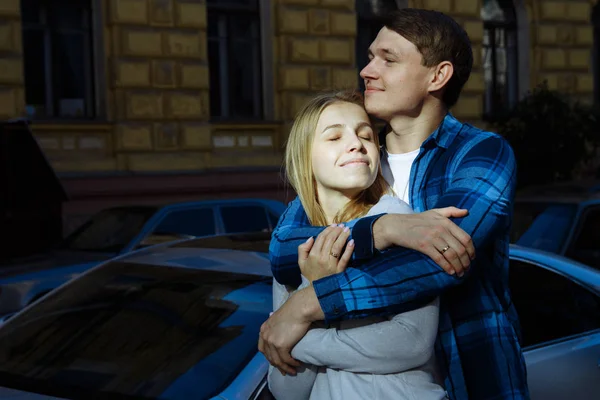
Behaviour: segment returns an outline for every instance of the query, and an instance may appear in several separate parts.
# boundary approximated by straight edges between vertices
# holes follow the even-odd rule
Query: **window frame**
[[[260,112],[253,116],[234,116],[230,111],[225,115],[213,115],[211,110],[210,122],[216,123],[231,122],[253,122],[266,120],[270,121],[274,120],[274,88],[273,75],[274,71],[273,58],[273,42],[274,32],[270,0],[256,0],[256,8],[232,4],[207,2],[207,20],[211,21],[208,15],[213,10],[226,16],[231,13],[240,13],[251,11],[256,13],[258,18],[258,31],[259,37],[257,41],[259,55],[257,65],[259,69],[257,74],[260,78],[260,94],[256,95],[254,107],[259,106]],[[221,89],[221,107],[226,104],[226,108],[230,109],[232,104],[229,95],[229,88],[225,90]],[[229,82],[228,63],[218,62],[218,68],[225,69],[221,74],[221,80]],[[207,42],[214,40],[208,33],[207,27]],[[229,47],[229,36],[225,46]],[[209,57],[208,65],[210,70],[211,62]],[[222,99],[225,93],[226,100]],[[229,49],[226,50],[229,55]]]
[[[492,20],[483,20],[483,31],[484,38],[482,42],[482,68],[484,76],[484,93],[483,116],[484,120],[489,121],[494,121],[504,113],[512,108],[519,101],[519,83],[518,76],[519,68],[518,27],[516,19],[502,21]],[[502,87],[499,82],[498,65],[498,49],[503,49],[506,53],[506,60],[505,83]],[[488,51],[491,65],[491,81],[489,86],[485,79],[487,70],[486,66]],[[505,43],[504,47],[498,47],[496,41],[498,32],[503,33]],[[503,91],[507,102],[503,105],[498,99],[498,94]],[[510,45],[511,40],[514,41],[514,46]],[[488,43],[485,43],[486,34]],[[487,91],[491,87],[491,93]]]
[[[523,257],[517,257],[511,256],[509,260],[509,275],[513,269],[512,264],[515,262],[526,264],[531,267],[541,268],[543,270],[548,273],[552,273],[567,280],[572,284],[596,297],[600,304],[600,295],[586,283],[561,271],[539,262]],[[542,348],[559,343],[563,343],[596,333],[600,332],[600,327],[597,328],[577,333],[525,346],[523,346],[523,351],[528,351]],[[519,310],[515,304],[515,310],[516,310],[520,321],[522,316],[518,314]],[[512,294],[512,287],[510,287],[511,291]]]
[[[28,117],[37,122],[68,121],[80,122],[106,120],[106,82],[105,57],[103,41],[104,25],[102,0],[84,0],[84,10],[90,15],[86,16],[89,26],[80,32],[85,36],[86,54],[83,55],[86,72],[86,79],[84,103],[87,114],[80,116],[59,115],[59,111],[55,110],[58,97],[54,96],[55,88],[55,79],[52,68],[54,58],[51,39],[53,29],[51,24],[43,20],[37,27],[31,27],[26,23],[22,23],[21,34],[30,29],[40,30],[43,34],[45,58],[44,74],[46,93],[45,103],[46,113],[40,116],[33,115]],[[44,4],[37,11],[41,14],[47,9],[48,5]],[[27,86],[27,78],[24,74],[24,85]],[[23,7],[23,0],[20,0],[20,7]],[[27,107],[32,106],[26,103]],[[23,53],[27,52],[23,48]]]

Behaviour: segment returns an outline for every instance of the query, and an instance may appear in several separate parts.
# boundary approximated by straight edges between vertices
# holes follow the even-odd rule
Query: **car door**
[[[537,265],[523,261],[511,260],[510,273],[511,294],[521,322],[522,340],[527,365],[529,389],[533,400],[576,399],[580,400],[600,398],[600,369],[598,364],[600,356],[600,300],[596,294],[566,277]]]

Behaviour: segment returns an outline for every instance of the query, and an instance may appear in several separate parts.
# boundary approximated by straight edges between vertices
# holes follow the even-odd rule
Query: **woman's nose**
[[[364,144],[356,134],[353,134],[349,140],[348,146],[348,150],[349,152],[358,151],[362,151],[364,148]]]

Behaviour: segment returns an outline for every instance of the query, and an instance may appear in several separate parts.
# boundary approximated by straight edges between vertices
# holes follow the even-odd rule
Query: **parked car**
[[[511,242],[527,247],[536,248],[565,256],[600,269],[600,181],[582,181],[533,187],[519,193],[515,200],[513,226],[511,237]]]
[[[233,233],[272,231],[286,206],[281,202],[263,199],[234,199],[230,200],[201,201],[172,204],[160,206],[131,206],[110,208],[99,212],[68,236],[59,248],[51,252],[15,261],[11,264],[0,266],[0,316],[14,312],[75,276],[103,261],[139,248],[169,241]]]
[[[272,306],[270,265],[267,254],[270,237],[268,233],[213,237],[175,242],[147,248],[114,259],[86,272],[23,309],[0,326],[0,397],[21,395],[23,399],[58,398],[220,399],[273,399],[266,384],[268,363],[256,348],[261,324],[268,318]],[[597,399],[600,394],[597,361],[600,354],[600,271],[560,256],[511,245],[511,289],[523,328],[523,339],[532,399]]]

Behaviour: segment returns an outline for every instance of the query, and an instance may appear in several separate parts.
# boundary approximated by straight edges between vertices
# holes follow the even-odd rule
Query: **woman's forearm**
[[[349,329],[328,329],[312,328],[305,336],[292,350],[293,357],[305,363],[353,372],[382,374],[397,373],[420,366],[427,362],[432,355],[437,331],[439,312],[439,300],[437,299],[424,307],[394,316],[391,320]]]

